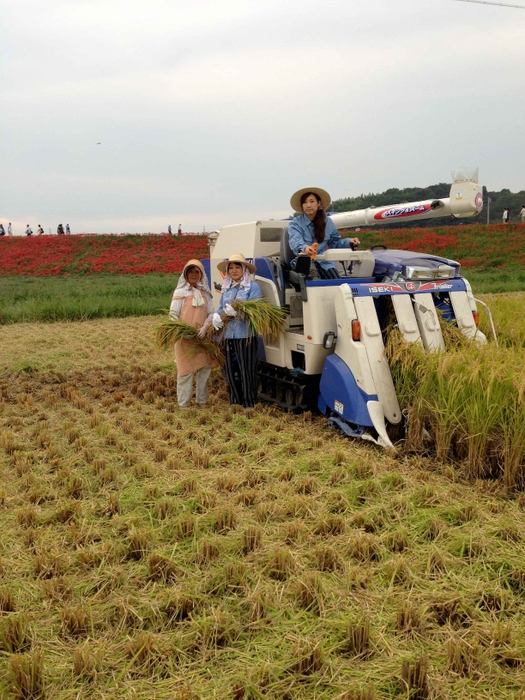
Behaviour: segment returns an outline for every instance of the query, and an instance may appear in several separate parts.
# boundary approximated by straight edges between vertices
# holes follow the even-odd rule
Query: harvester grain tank
[[[219,295],[222,279],[216,265],[238,251],[257,266],[255,277],[266,300],[287,310],[287,327],[277,340],[260,342],[259,397],[274,402],[285,409],[299,412],[316,407],[346,434],[372,440],[384,446],[392,446],[389,429],[400,424],[402,415],[385,351],[386,335],[394,324],[407,342],[421,344],[430,351],[443,350],[445,345],[441,324],[445,320],[455,323],[466,335],[483,344],[487,339],[477,328],[477,305],[468,282],[460,273],[460,263],[437,256],[400,250],[369,250],[331,249],[316,258],[337,263],[341,279],[316,279],[309,258],[300,256],[295,271],[289,266],[294,256],[288,245],[288,221],[270,220],[226,226],[210,235],[210,261],[205,261],[212,286]],[[429,218],[451,214],[462,218],[475,215],[482,209],[482,192],[476,177],[453,182],[450,198],[376,208],[331,215],[337,228]]]

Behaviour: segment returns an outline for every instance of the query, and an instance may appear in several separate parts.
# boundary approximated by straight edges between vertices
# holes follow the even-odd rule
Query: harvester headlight
[[[438,268],[434,270],[435,278],[440,279],[447,279],[451,278],[455,276],[455,268],[451,266],[442,264]]]
[[[455,268],[451,266],[443,264],[436,268],[432,268],[419,266],[406,266],[404,275],[406,279],[415,280],[422,280],[445,279],[453,278],[455,275]]]
[[[406,266],[405,278],[412,280],[428,280],[432,279],[432,269],[424,267]]]

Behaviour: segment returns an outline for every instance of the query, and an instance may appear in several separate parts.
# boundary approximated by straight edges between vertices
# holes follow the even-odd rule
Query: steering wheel
[[[371,246],[370,250],[382,249],[386,250],[389,248],[386,246],[381,244],[377,244],[373,246]]]

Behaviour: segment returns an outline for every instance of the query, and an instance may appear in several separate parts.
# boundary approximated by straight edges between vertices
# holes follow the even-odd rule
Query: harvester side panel
[[[335,330],[336,322],[336,316],[334,308],[334,300],[337,294],[338,286],[326,286],[307,283],[308,301],[303,303],[304,334],[315,344],[322,344],[323,337],[326,332]]]
[[[432,295],[429,293],[414,294],[414,310],[425,349],[432,351],[444,350],[445,346],[438,315],[435,306]]]
[[[352,321],[357,319],[357,314],[352,293],[348,284],[344,284],[337,288],[339,293],[335,297],[335,308],[337,323],[337,341],[335,352],[346,364],[350,369],[360,390],[369,396],[377,395],[376,387],[371,371],[365,346],[361,342],[352,340]]]
[[[264,340],[266,362],[282,367],[286,366],[286,349],[283,334],[280,334],[278,338],[273,339],[270,341]],[[277,288],[273,281],[263,277],[256,275],[255,280],[260,286],[262,295],[268,302],[276,306],[280,306],[279,298]]]
[[[415,316],[413,304],[411,297],[405,294],[393,294],[391,298],[398,323],[399,329],[405,341],[413,343],[421,343],[421,336],[417,320]]]
[[[358,319],[361,325],[361,342],[366,349],[370,365],[371,373],[375,383],[377,396],[383,408],[384,414],[388,421],[393,424],[399,423],[402,416],[389,366],[385,353],[381,330],[373,298],[369,297],[356,297],[354,301]]]
[[[305,365],[304,372],[308,375],[317,375],[321,374],[325,360],[331,351],[324,349],[322,344],[313,342],[306,337],[288,331],[285,335],[290,359],[292,351],[303,352],[305,357]],[[291,361],[288,368],[292,369],[294,367]]]
[[[463,278],[470,307],[472,312],[476,312],[477,310],[477,306],[472,289],[472,288],[469,281],[465,278]]]
[[[256,274],[254,278],[257,283],[261,289],[262,297],[267,300],[271,304],[276,306],[280,306],[279,296],[277,288],[274,282],[266,277],[263,277]]]
[[[459,327],[467,337],[474,338],[477,332],[477,327],[475,323],[472,311],[467,294],[464,292],[450,292],[449,294],[456,322]]]
[[[320,383],[320,391],[322,399],[319,403],[319,407],[322,412],[328,407],[339,414],[343,419],[353,424],[364,427],[373,427],[373,422],[370,417],[367,405],[370,401],[376,401],[378,396],[369,396],[358,387],[355,378],[347,364],[335,353],[326,358]]]

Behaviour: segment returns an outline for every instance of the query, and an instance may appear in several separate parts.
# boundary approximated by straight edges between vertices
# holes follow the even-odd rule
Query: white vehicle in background
[[[348,435],[370,439],[384,446],[392,446],[388,427],[400,424],[402,415],[384,348],[386,334],[393,318],[405,341],[421,344],[430,351],[443,350],[445,346],[441,325],[442,319],[453,322],[469,337],[485,344],[486,338],[478,329],[478,308],[469,283],[460,275],[460,263],[437,256],[401,250],[377,249],[358,251],[332,248],[316,259],[337,262],[341,279],[316,279],[311,274],[310,257],[300,256],[294,271],[289,266],[294,256],[288,245],[288,221],[270,220],[226,226],[209,235],[210,259],[203,261],[213,289],[219,294],[223,278],[216,265],[234,253],[241,253],[256,265],[255,277],[267,301],[287,309],[287,328],[276,342],[260,341],[259,395],[262,400],[275,402],[284,409],[298,411],[317,408]],[[457,177],[452,185],[449,198],[332,214],[337,229],[453,215],[459,218],[476,216],[483,209],[482,190],[474,173],[468,179]]]

